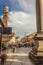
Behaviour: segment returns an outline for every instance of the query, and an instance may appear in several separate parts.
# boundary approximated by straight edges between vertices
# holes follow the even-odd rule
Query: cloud
[[[33,12],[32,10],[34,10],[35,4],[35,0],[18,0],[18,2],[21,8],[24,10],[28,11]]]
[[[10,25],[13,29],[13,31],[17,33],[17,35],[21,36],[32,32],[36,31],[36,15],[35,11],[36,13],[35,8],[35,0],[6,0],[8,1],[4,0],[6,1],[1,0],[0,5],[2,5],[8,4],[11,12],[9,14],[9,27]],[[5,4],[5,2],[6,2],[6,3]],[[1,4],[1,3],[2,3],[3,4]],[[2,8],[2,7],[1,6],[1,8]],[[15,11],[14,12],[14,10],[15,10]]]
[[[23,11],[29,13],[35,13],[35,6],[36,8],[35,4],[36,2],[35,1],[37,0],[0,0],[0,10],[1,14],[0,12],[1,15],[3,11],[3,6],[8,5],[10,9],[11,12],[13,10],[18,11]]]
[[[26,23],[27,20],[28,20],[28,18],[31,16],[25,13],[20,11],[20,12],[10,12],[10,17],[9,17],[10,19],[8,20],[13,21],[10,23],[13,26],[15,24],[20,26],[24,26],[24,23]],[[13,22],[13,23],[12,22]],[[11,23],[12,23],[12,24]]]
[[[11,4],[13,9],[17,9],[13,7],[17,7],[17,8],[22,10],[23,11],[31,13],[33,12],[34,14],[35,10],[35,5],[36,1],[35,3],[36,0],[9,0]]]
[[[28,34],[32,32],[36,31],[36,21],[35,16],[34,18],[32,14],[28,14],[24,12],[21,11],[17,12],[12,11],[11,13],[10,11],[9,22],[9,26],[10,26],[14,29],[12,30],[18,34],[16,35],[22,36],[26,34]]]

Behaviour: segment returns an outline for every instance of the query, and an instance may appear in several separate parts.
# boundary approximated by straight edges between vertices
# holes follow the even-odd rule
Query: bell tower
[[[8,27],[8,22],[9,16],[8,12],[9,10],[8,6],[6,6],[4,7],[3,18],[3,23],[5,27]]]

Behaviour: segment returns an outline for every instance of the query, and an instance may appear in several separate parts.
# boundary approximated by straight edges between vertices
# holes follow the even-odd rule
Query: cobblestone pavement
[[[15,52],[12,52],[14,51],[10,49],[6,51],[8,52],[6,52],[7,54],[7,59],[5,63],[5,65],[34,65],[30,59],[29,60],[29,56],[28,56],[31,49],[29,48],[25,48],[21,47],[23,48],[16,48]]]

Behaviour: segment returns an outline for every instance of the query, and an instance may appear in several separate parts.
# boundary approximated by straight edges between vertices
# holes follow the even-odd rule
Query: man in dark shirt
[[[7,57],[8,56],[4,53],[3,55],[2,53],[1,60],[1,65],[4,65],[6,61]]]

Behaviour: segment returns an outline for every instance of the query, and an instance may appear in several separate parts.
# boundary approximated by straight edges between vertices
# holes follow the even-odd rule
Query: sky
[[[17,35],[21,37],[25,35],[30,34],[34,32],[36,32],[36,9],[35,2],[36,4],[35,0],[0,0],[0,18],[3,14],[3,9],[6,4],[9,8],[9,26],[12,27],[12,31],[16,33]]]

